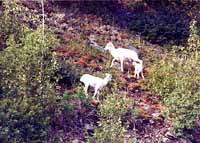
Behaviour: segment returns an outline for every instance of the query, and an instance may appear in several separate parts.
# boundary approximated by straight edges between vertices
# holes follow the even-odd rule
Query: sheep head
[[[105,47],[105,50],[111,50],[115,48],[115,47],[112,42],[108,42]]]
[[[133,61],[132,63],[135,67],[137,64],[137,62]]]
[[[112,75],[108,73],[104,74],[107,76],[105,78],[109,81],[111,81],[112,77]]]

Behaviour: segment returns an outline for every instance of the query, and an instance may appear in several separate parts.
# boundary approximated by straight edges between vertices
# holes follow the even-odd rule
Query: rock
[[[105,52],[104,48],[103,47],[98,45],[95,41],[90,40],[89,43],[90,46],[96,49],[101,52]]]
[[[191,143],[193,142],[188,139],[181,138],[180,141],[181,139],[181,143]]]
[[[160,113],[158,112],[154,113],[152,113],[153,118],[158,118],[160,115]]]
[[[165,137],[169,139],[170,140],[175,140],[176,138],[176,136],[172,133],[168,131],[165,135]]]
[[[167,137],[163,137],[162,142],[165,143],[169,142],[169,139]]]
[[[153,124],[156,122],[153,120],[149,120],[150,123]]]
[[[77,139],[75,139],[71,141],[73,142],[71,143],[79,143],[81,142]]]
[[[94,130],[94,126],[93,126],[89,124],[85,124],[85,129],[90,130]]]

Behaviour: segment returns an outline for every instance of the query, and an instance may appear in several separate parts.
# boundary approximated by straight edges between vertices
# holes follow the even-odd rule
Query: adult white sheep
[[[138,63],[134,61],[133,62],[134,67],[135,65],[134,77],[138,77],[136,78],[139,79],[140,75],[141,72],[141,76],[144,80],[143,69],[143,63],[144,62]]]
[[[132,60],[137,62],[142,63],[142,60],[139,59],[138,56],[137,52],[134,51],[129,49],[119,48],[115,48],[115,47],[112,42],[108,42],[105,47],[105,50],[108,50],[113,57],[113,59],[110,67],[112,67],[114,63],[115,60],[116,62],[116,60],[121,62],[121,70],[123,73],[123,64],[124,60]]]
[[[85,74],[81,76],[80,81],[84,83],[85,87],[84,88],[85,94],[88,95],[87,91],[89,86],[94,87],[95,93],[94,91],[93,97],[95,97],[98,93],[99,95],[99,90],[100,90],[107,85],[110,80],[111,82],[112,75],[107,73],[104,75],[106,75],[104,79],[90,75],[91,74]],[[99,97],[97,97],[98,99],[99,101]]]

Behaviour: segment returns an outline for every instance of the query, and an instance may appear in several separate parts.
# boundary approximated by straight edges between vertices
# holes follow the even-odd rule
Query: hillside
[[[6,81],[0,84],[1,90],[2,105],[0,109],[2,113],[2,122],[4,121],[5,126],[1,127],[0,141],[5,142],[35,142],[70,142],[74,143],[83,142],[112,142],[165,143],[196,143],[200,142],[199,112],[199,94],[194,94],[199,92],[199,82],[192,82],[199,79],[198,71],[199,59],[182,59],[182,55],[193,56],[188,54],[198,51],[199,37],[189,40],[192,34],[199,34],[200,20],[200,5],[199,1],[162,1],[158,2],[138,0],[134,2],[127,0],[125,1],[57,1],[45,2],[44,9],[45,16],[46,34],[50,28],[59,41],[53,49],[54,39],[51,37],[47,44],[50,48],[50,52],[42,56],[43,52],[38,54],[34,47],[40,46],[40,40],[33,42],[41,34],[41,30],[34,36],[34,35],[21,39],[20,30],[20,24],[29,27],[32,31],[36,30],[42,22],[42,16],[41,3],[28,1],[19,1],[17,4],[21,6],[22,10],[15,13],[12,8],[7,14],[11,14],[10,25],[9,30],[5,30],[6,24],[6,17],[0,17],[4,19],[4,27],[1,27],[0,36],[1,53],[5,59],[2,58],[1,71],[2,69],[1,81]],[[124,63],[125,72],[120,72],[120,62],[115,62],[114,66],[110,68],[112,57],[109,52],[103,52],[90,43],[94,40],[99,46],[104,48],[106,44],[110,41],[114,42],[115,47],[138,49],[139,53],[139,57],[143,60],[144,66],[144,73],[145,79],[136,79],[134,76],[134,66],[128,62]],[[19,71],[14,69],[15,65],[21,65],[20,60],[28,61],[32,59],[36,61],[35,55],[42,55],[41,63],[43,64],[43,70],[54,62],[46,64],[43,60],[49,62],[55,58],[58,64],[57,68],[48,69],[43,74],[49,73],[47,82],[52,83],[52,86],[45,82],[35,82],[29,86],[25,90],[20,88],[22,86],[26,87],[36,79],[35,70],[29,70],[33,67],[37,68],[37,62],[28,70],[23,71],[24,75],[34,75],[33,77],[26,76],[27,82],[23,82],[25,77],[20,78],[13,76],[13,70],[17,75]],[[101,92],[100,101],[90,98],[94,91],[91,87],[89,90],[89,97],[85,96],[83,90],[84,85],[79,80],[81,76],[86,73],[104,78],[106,72],[112,74],[112,80]],[[12,72],[9,71],[9,63],[7,69],[10,73],[6,74],[5,64],[9,58],[9,48],[12,47],[16,57],[18,53],[23,53],[23,51],[14,51],[21,47],[24,44],[24,52],[29,46],[32,50],[25,52],[18,62],[13,61]],[[25,98],[31,106],[31,109],[20,103],[13,107],[8,104],[18,101],[23,103]],[[196,19],[196,33],[191,30],[191,21]],[[45,135],[40,138],[36,132],[41,129],[45,129]],[[43,89],[41,92],[47,94],[46,98],[37,94],[37,89],[40,91],[40,84]],[[23,122],[17,118],[20,117],[26,121],[27,126],[19,128]],[[6,130],[6,124],[13,129],[13,134]],[[6,11],[2,2],[0,5],[2,14]],[[23,93],[12,91],[13,87],[24,91]],[[5,107],[12,108],[14,112],[4,111]],[[38,118],[31,114],[32,110],[39,114]],[[29,127],[29,119],[33,121],[32,127],[34,131]],[[25,110],[19,115],[15,113],[21,110],[21,106]],[[12,78],[16,78],[16,85],[12,84]],[[14,113],[13,117],[6,117],[8,113]],[[31,103],[38,105],[38,111]],[[45,115],[45,123],[38,122],[43,119]],[[182,116],[189,120],[183,122]],[[10,38],[9,35],[14,35],[14,39]],[[32,57],[28,58],[28,56],[35,52]],[[189,48],[188,47],[196,47],[197,50]],[[28,63],[24,67],[31,65],[33,63]],[[11,88],[5,86],[6,84],[11,85]],[[31,134],[23,133],[28,130]],[[53,54],[52,58],[47,56]],[[38,75],[43,72],[39,70]],[[14,45],[12,40],[17,42]],[[184,77],[184,73],[189,76]],[[23,98],[18,98],[21,94]],[[186,106],[181,106],[183,102]],[[10,120],[10,125],[6,120]],[[9,138],[4,136],[9,134]],[[10,78],[9,82],[5,82]],[[194,104],[194,108],[190,107]],[[45,108],[44,112],[41,108]],[[24,36],[28,35],[29,31]],[[179,111],[179,108],[184,110]]]

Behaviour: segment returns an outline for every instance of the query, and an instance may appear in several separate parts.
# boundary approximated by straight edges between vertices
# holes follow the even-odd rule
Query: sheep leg
[[[138,71],[136,72],[137,76],[137,78],[138,80],[140,76],[140,72]]]
[[[87,85],[85,85],[84,89],[86,97],[87,95],[88,97],[88,95],[87,91],[89,86]]]
[[[143,70],[141,73],[142,78],[144,79]]]
[[[134,78],[138,78],[138,71],[135,67],[134,76]]]
[[[123,59],[119,60],[121,61],[121,70],[123,73]]]
[[[111,66],[109,67],[112,67],[114,63],[114,61],[117,59],[114,58],[111,63]]]
[[[97,87],[96,89],[95,87],[95,91],[93,95],[93,98],[97,95],[98,91]]]
[[[136,78],[136,72],[134,72],[134,78]]]
[[[99,102],[99,90],[97,93],[97,99]]]

